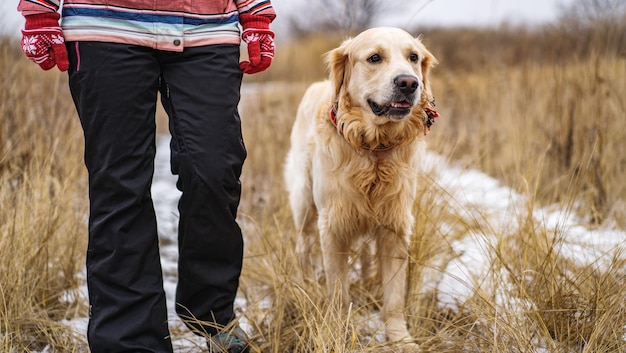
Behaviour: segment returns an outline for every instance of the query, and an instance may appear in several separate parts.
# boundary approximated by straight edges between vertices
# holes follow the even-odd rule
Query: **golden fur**
[[[312,230],[317,224],[327,285],[332,292],[333,285],[341,285],[344,302],[348,303],[348,257],[357,240],[365,240],[375,247],[382,282],[383,302],[382,312],[386,325],[386,335],[389,340],[411,342],[404,315],[407,257],[414,219],[412,209],[416,195],[420,158],[425,148],[423,138],[427,131],[425,110],[433,99],[429,82],[429,73],[436,60],[420,41],[402,30],[394,28],[374,28],[346,41],[326,55],[330,80],[313,84],[306,92],[300,104],[292,131],[291,144],[285,167],[285,178],[295,224],[299,231],[298,252],[304,278],[311,278],[311,251],[316,239]],[[364,273],[368,270],[368,262],[363,264]]]

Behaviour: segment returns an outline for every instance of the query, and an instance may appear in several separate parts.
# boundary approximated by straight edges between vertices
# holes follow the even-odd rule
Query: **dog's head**
[[[337,48],[327,53],[326,58],[334,91],[333,102],[348,110],[361,109],[361,114],[376,124],[384,124],[390,121],[402,120],[417,112],[420,116],[429,102],[433,100],[429,79],[429,71],[437,62],[436,58],[429,52],[419,39],[398,28],[383,27],[366,30],[355,37],[345,41]]]

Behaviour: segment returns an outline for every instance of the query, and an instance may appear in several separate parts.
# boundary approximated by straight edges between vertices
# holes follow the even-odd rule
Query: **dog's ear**
[[[438,62],[434,55],[427,49],[421,41],[421,37],[417,37],[416,40],[417,40],[420,51],[424,57],[421,64],[422,76],[424,90],[426,101],[430,102],[434,101],[434,96],[431,88],[430,81],[430,71]]]
[[[351,39],[347,39],[338,47],[330,51],[325,54],[325,60],[328,67],[329,77],[333,87],[333,104],[338,101],[341,88],[348,79],[349,77],[349,72],[348,63],[349,59],[347,49],[349,42],[350,44]]]

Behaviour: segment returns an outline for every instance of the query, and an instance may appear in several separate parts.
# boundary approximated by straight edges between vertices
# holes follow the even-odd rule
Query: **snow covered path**
[[[461,303],[470,298],[477,288],[484,288],[489,282],[489,276],[499,277],[492,272],[496,254],[493,250],[498,248],[497,241],[504,236],[514,234],[520,227],[519,221],[527,212],[526,198],[510,188],[502,186],[497,180],[479,171],[459,168],[448,163],[445,158],[429,151],[424,166],[425,173],[445,192],[439,195],[449,208],[454,208],[450,213],[462,215],[467,224],[478,224],[479,234],[469,229],[463,238],[451,241],[452,253],[461,254],[450,260],[443,255],[444,264],[434,264],[426,270],[422,287],[437,289],[439,305],[456,309],[456,303]],[[532,218],[536,227],[554,235],[554,253],[581,266],[592,266],[601,271],[606,271],[615,259],[626,256],[626,232],[608,228],[590,229],[582,225],[584,223],[569,211],[553,206],[533,210]],[[499,298],[503,302],[509,302],[511,298]]]

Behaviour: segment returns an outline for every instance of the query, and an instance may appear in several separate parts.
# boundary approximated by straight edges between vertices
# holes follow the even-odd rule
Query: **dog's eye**
[[[415,63],[419,61],[419,55],[415,53],[411,53],[409,56],[410,61]]]
[[[377,63],[383,60],[379,54],[372,54],[367,60],[368,62],[373,63]]]

